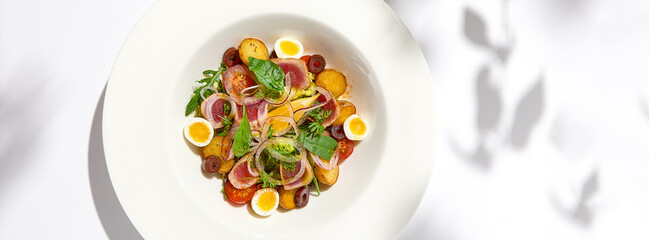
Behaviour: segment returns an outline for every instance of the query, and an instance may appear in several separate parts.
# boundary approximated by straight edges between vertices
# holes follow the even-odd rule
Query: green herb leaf
[[[281,67],[269,60],[262,60],[251,57],[249,57],[249,68],[256,76],[258,81],[268,89],[279,92],[283,92],[285,85],[284,78],[285,74]]]
[[[307,115],[311,117],[315,120],[313,122],[309,122],[305,127],[301,128],[301,129],[305,131],[311,136],[319,135],[323,133],[325,129],[325,128],[322,124],[325,120],[331,116],[332,112],[331,110],[324,110],[320,107],[310,111]],[[317,105],[317,100],[316,103]]]
[[[323,110],[322,107],[319,107],[309,112],[309,116],[313,117],[314,118],[316,122],[321,123],[331,116],[332,112],[331,110]]]
[[[233,122],[229,119],[222,116],[219,116],[222,120],[224,127],[221,128],[215,132],[215,136],[221,136],[223,137],[227,135],[229,131],[233,124]],[[229,104],[224,104],[224,108],[223,113],[224,111],[224,116],[228,116],[231,111],[231,105]]]
[[[274,179],[269,175],[265,173],[260,173],[260,179],[262,182],[262,188],[274,188],[276,185],[276,180]]]
[[[234,138],[233,147],[234,155],[237,157],[241,157],[247,153],[250,147],[252,137],[249,120],[248,119],[245,104],[243,107],[243,117]]]
[[[226,200],[230,200],[229,199],[226,193],[225,192],[224,187],[223,189],[222,187],[221,192],[226,199]]]
[[[316,177],[314,176],[313,178],[314,184],[315,187],[317,192],[318,196],[320,195],[319,185]],[[313,168],[314,174],[315,176],[315,171],[316,171],[315,165]]]
[[[333,154],[335,149],[338,145],[337,141],[330,137],[323,135],[319,135],[311,136],[308,134],[301,133],[297,139],[306,149],[320,157],[322,159],[326,160],[330,160]]]
[[[323,133],[325,128],[324,127],[321,123],[315,122],[310,122],[308,126],[308,132],[312,134],[313,135],[318,135]]]
[[[296,162],[293,162],[283,161],[279,163],[285,168],[283,169],[285,169],[291,172],[295,170],[296,164]]]
[[[272,138],[275,131],[273,127],[273,125],[272,123],[269,127],[268,131],[267,138],[270,138],[268,139]]]
[[[279,162],[279,160],[271,156],[266,152],[264,152],[266,156],[266,160],[267,159],[265,163],[265,171],[269,172],[274,170],[277,165]]]

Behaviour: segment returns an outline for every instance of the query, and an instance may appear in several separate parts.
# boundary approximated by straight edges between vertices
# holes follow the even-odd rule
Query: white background
[[[643,1],[586,0],[468,0],[454,1],[432,0],[387,0],[418,40],[428,62],[435,85],[434,96],[438,115],[434,171],[426,194],[417,212],[402,234],[401,239],[649,239],[649,148],[646,144],[649,134],[649,6]],[[101,139],[101,105],[102,93],[118,50],[128,33],[153,0],[79,1],[18,1],[0,0],[0,239],[102,239],[141,239],[125,215],[115,196],[106,170]],[[413,123],[429,125],[413,117]]]

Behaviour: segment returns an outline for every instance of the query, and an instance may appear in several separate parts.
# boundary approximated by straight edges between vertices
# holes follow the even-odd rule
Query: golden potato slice
[[[203,148],[203,157],[205,158],[210,155],[214,155],[220,157],[218,158],[222,158],[221,148],[222,150],[222,144],[224,137],[220,136],[214,136],[209,144]]]
[[[345,92],[347,87],[346,77],[340,72],[334,69],[326,69],[316,76],[316,85],[321,86],[330,91],[334,98],[337,98]]]
[[[245,38],[240,44],[238,48],[239,55],[242,62],[247,66],[249,63],[249,57],[253,57],[257,59],[264,60],[269,60],[269,55],[268,50],[265,44],[261,40],[253,38]]]
[[[209,144],[203,148],[203,157],[206,158],[207,156],[214,155],[219,157],[222,161],[219,170],[220,173],[226,173],[230,171],[234,165],[234,159],[232,159],[225,161],[223,159],[228,156],[223,156],[224,154],[222,151],[222,144],[224,144],[224,141],[228,141],[228,139],[224,137],[220,136],[214,136]],[[230,142],[225,142],[228,144]]]
[[[283,208],[288,210],[296,208],[296,205],[294,199],[296,193],[299,188],[292,189],[290,190],[286,190],[282,187],[279,192],[280,196],[280,198],[279,205]]]
[[[318,183],[320,183],[328,185],[334,185],[337,181],[337,180],[339,173],[339,166],[337,166],[333,169],[332,170],[328,170],[321,168],[317,165],[316,164],[316,169],[315,174],[318,181]]]
[[[230,171],[233,167],[235,163],[235,162],[234,158],[226,161],[222,161],[221,165],[219,169],[219,172],[222,173],[226,173]]]
[[[356,113],[356,108],[354,104],[348,101],[344,100],[340,100],[339,102],[338,100],[339,109],[340,109],[338,118],[334,121],[333,125],[343,125],[345,120],[350,116]]]

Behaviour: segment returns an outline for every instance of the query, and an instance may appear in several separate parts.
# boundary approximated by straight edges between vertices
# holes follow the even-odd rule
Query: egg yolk
[[[208,140],[210,133],[208,125],[207,127],[204,123],[198,122],[194,122],[196,123],[192,123],[189,127],[189,134],[192,138],[194,140],[201,143],[205,142]]]
[[[274,208],[276,200],[276,196],[270,191],[261,194],[258,201],[258,205],[259,209],[266,212],[271,210]]]
[[[280,43],[280,47],[283,52],[288,55],[296,55],[299,51],[299,47],[296,43],[289,41],[283,41]]]
[[[363,121],[359,118],[355,118],[351,120],[349,125],[351,132],[357,135],[362,135],[366,132],[367,128],[364,121]]]

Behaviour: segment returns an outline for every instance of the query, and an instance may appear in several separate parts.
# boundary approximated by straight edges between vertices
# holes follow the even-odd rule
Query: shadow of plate
[[[127,216],[120,203],[117,197],[111,182],[107,168],[103,145],[102,134],[102,126],[103,106],[106,87],[103,91],[98,102],[94,116],[90,134],[88,154],[88,167],[91,190],[96,210],[105,232],[110,239],[144,239],[135,228]]]

